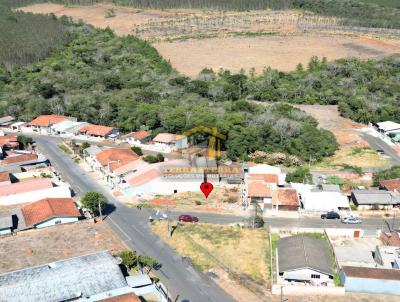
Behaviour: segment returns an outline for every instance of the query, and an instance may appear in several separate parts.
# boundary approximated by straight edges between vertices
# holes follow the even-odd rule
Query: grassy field
[[[354,166],[364,168],[374,168],[387,167],[389,164],[389,160],[381,156],[375,151],[367,147],[362,148],[358,147],[344,147],[336,152],[332,157],[327,158],[321,162],[316,164],[312,169],[340,169],[346,166]]]
[[[187,224],[177,227],[171,239],[167,235],[167,226],[165,222],[159,222],[152,225],[152,229],[155,233],[183,256],[191,258],[195,267],[202,271],[206,271],[217,266],[225,266],[237,273],[246,275],[256,281],[267,284],[269,280],[269,258],[267,257],[269,248],[267,232],[263,229],[259,230],[238,228],[229,226],[202,224]]]
[[[384,7],[399,8],[400,8],[400,2],[397,0],[362,0],[362,2],[367,3],[371,3],[379,5]]]

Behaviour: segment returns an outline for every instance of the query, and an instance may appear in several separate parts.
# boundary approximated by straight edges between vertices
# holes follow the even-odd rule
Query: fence
[[[278,295],[282,294],[288,296],[295,296],[316,295],[328,295],[341,296],[345,295],[345,287],[339,287],[313,286],[299,285],[286,284],[284,285],[272,285],[272,295]]]

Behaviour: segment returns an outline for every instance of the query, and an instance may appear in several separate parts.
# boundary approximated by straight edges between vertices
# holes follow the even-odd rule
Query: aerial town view
[[[0,0],[0,302],[370,302],[400,302],[400,0]]]

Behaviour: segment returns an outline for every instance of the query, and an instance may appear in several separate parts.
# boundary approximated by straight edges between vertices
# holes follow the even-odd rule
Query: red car
[[[178,220],[184,222],[198,222],[199,220],[196,216],[186,215],[188,214],[183,214],[179,216]]]

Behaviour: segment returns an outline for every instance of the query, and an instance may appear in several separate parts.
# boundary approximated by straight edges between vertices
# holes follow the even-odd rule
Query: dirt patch
[[[65,225],[60,225],[48,228],[31,230],[19,232],[14,236],[0,238],[0,257],[2,260],[0,263],[0,273],[11,271],[55,261],[91,253],[104,250],[108,250],[114,254],[127,248],[118,238],[104,222],[95,223],[88,221],[78,223]]]
[[[189,76],[196,76],[203,68],[228,69],[236,72],[243,68],[248,71],[253,68],[258,73],[268,66],[285,71],[293,70],[298,63],[307,64],[311,56],[326,57],[330,60],[346,57],[368,58],[400,52],[400,41],[392,38],[376,38],[376,34],[368,33],[354,33],[339,31],[337,19],[305,14],[299,11],[267,11],[232,12],[193,10],[145,10],[101,4],[90,6],[78,6],[68,7],[52,4],[38,4],[23,8],[24,11],[36,13],[53,13],[58,16],[67,15],[76,20],[81,20],[100,28],[110,27],[119,35],[132,34],[152,42],[164,58],[168,59],[177,70]]]

